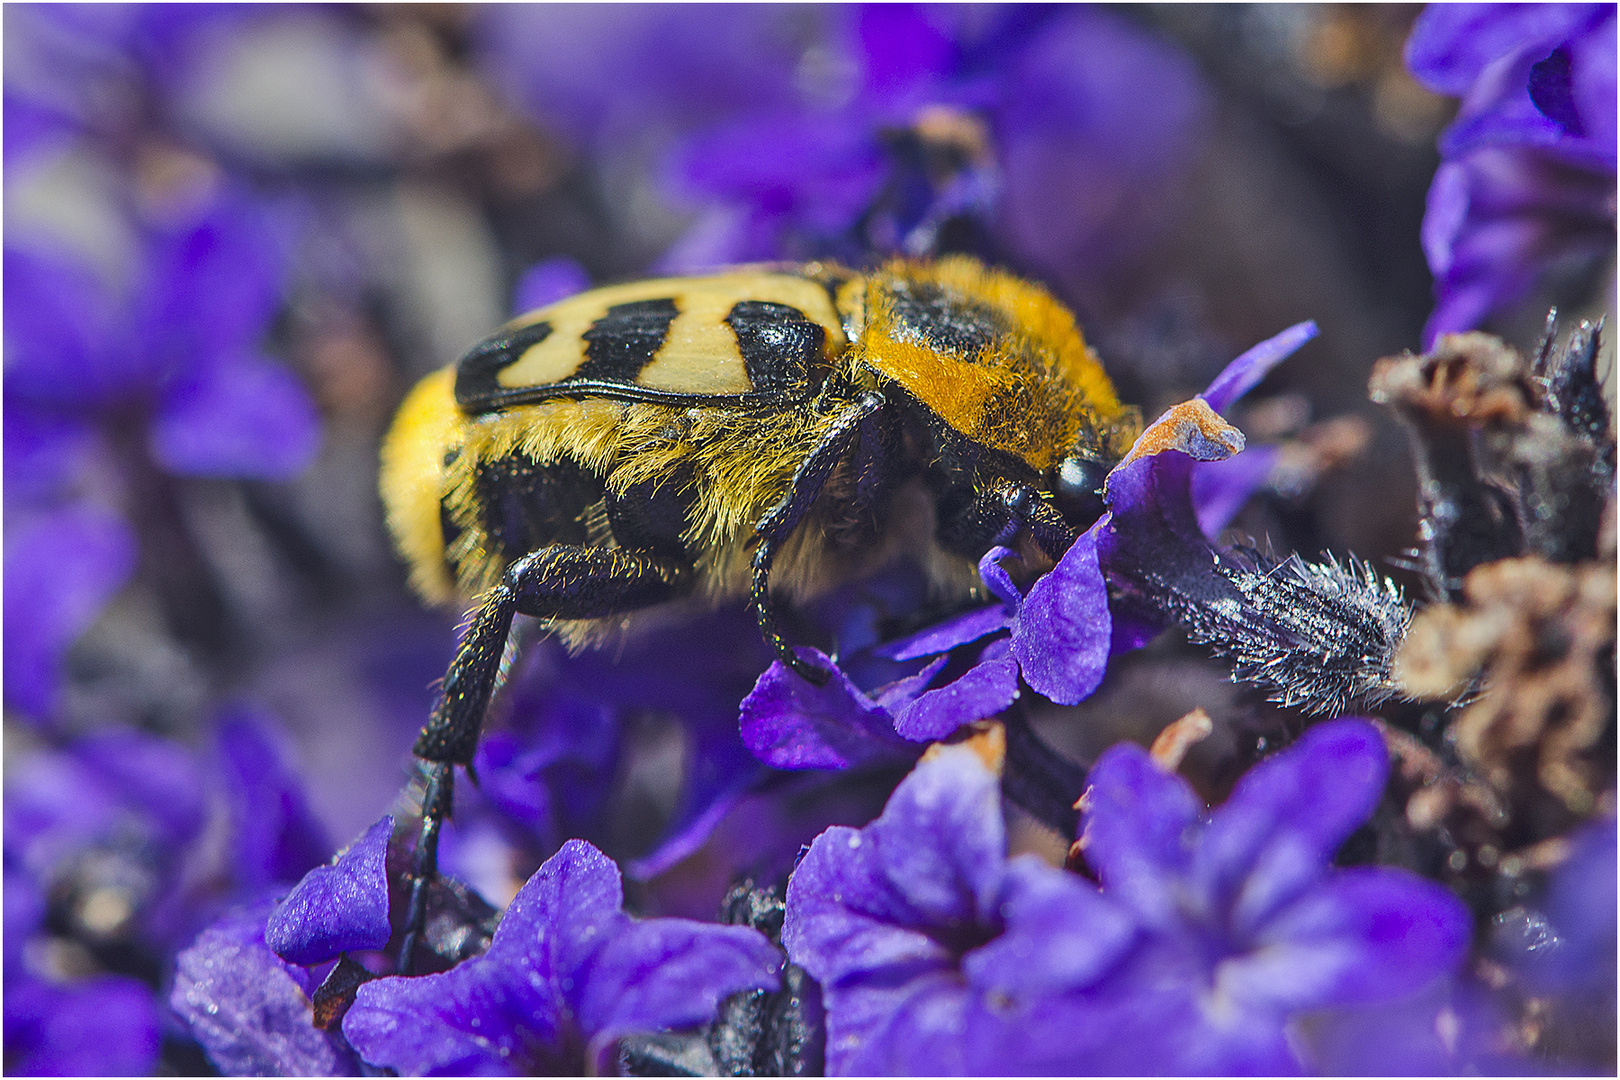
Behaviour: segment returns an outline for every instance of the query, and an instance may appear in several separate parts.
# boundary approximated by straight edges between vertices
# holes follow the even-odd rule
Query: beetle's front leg
[[[686,559],[613,548],[553,544],[512,563],[499,582],[486,593],[446,675],[438,703],[412,751],[428,765],[421,824],[412,867],[412,883],[399,966],[402,973],[410,973],[426,918],[427,887],[437,873],[437,845],[441,826],[451,813],[454,765],[471,765],[490,699],[494,692],[513,618],[518,613],[545,618],[595,618],[639,609],[682,596],[692,588],[696,569]]]
[[[1060,559],[1078,536],[1078,532],[1066,522],[1061,513],[1033,487],[1008,480],[978,490],[939,522],[938,531],[942,545],[971,557],[977,557],[995,545],[1010,543],[1022,528],[1027,526],[1037,546],[1054,560]]]

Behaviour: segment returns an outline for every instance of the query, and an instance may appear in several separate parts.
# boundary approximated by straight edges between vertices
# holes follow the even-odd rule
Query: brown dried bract
[[[1519,352],[1491,334],[1471,333],[1442,335],[1433,352],[1419,356],[1409,354],[1381,359],[1375,367],[1368,387],[1373,401],[1423,413],[1432,421],[1465,425],[1518,424],[1539,404],[1541,393],[1531,377],[1530,367]]]
[[[1615,697],[1614,641],[1616,578],[1614,566],[1592,562],[1566,567],[1530,556],[1487,563],[1470,572],[1464,584],[1464,604],[1440,604],[1419,613],[1395,662],[1395,677],[1413,698],[1437,700],[1479,691],[1454,720],[1449,733],[1462,760],[1483,775],[1495,789],[1512,797],[1515,787],[1530,778],[1577,814],[1589,813],[1598,794],[1613,782],[1613,760],[1594,753],[1613,724]]]

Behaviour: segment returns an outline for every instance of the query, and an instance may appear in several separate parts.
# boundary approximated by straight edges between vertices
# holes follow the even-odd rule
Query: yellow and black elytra
[[[929,262],[896,261],[866,273],[819,263],[634,283],[592,290],[516,319],[453,366],[425,378],[404,402],[384,446],[381,487],[392,531],[420,592],[432,602],[478,601],[473,619],[414,753],[431,765],[408,928],[423,925],[422,885],[434,872],[437,829],[450,808],[451,767],[471,762],[515,614],[536,616],[575,648],[684,609],[748,597],[765,638],[785,664],[816,683],[826,675],[796,656],[776,628],[772,594],[800,602],[905,554],[919,560],[942,598],[961,598],[980,586],[975,562],[991,545],[1022,543],[1055,560],[1099,514],[1101,482],[1140,429],[1137,412],[1121,403],[1068,311],[1037,286],[964,257]],[[408,933],[402,963],[408,968],[416,933]]]

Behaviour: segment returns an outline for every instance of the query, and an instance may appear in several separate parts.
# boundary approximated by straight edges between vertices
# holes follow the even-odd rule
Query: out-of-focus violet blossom
[[[1300,323],[1232,360],[1197,402],[1176,407],[1148,427],[1104,487],[1109,511],[1075,541],[1053,569],[1021,595],[1002,564],[1012,553],[995,547],[980,560],[979,574],[997,601],[872,651],[895,662],[934,657],[919,670],[867,691],[836,663],[812,649],[800,653],[832,675],[824,686],[813,686],[776,661],[741,705],[744,742],[760,760],[782,769],[841,769],[900,761],[965,724],[1000,713],[1017,698],[1021,679],[1050,700],[1070,705],[1088,697],[1101,682],[1111,653],[1142,644],[1144,627],[1111,619],[1105,577],[1112,570],[1155,564],[1169,552],[1204,569],[1198,553],[1208,550],[1207,533],[1216,533],[1264,479],[1265,467],[1207,475],[1195,501],[1191,480],[1199,468],[1231,458],[1244,448],[1242,435],[1217,416],[1317,333],[1313,323]],[[965,671],[948,654],[977,649]]]
[[[1523,974],[1530,986],[1539,992],[1560,995],[1606,995],[1612,1007],[1615,988],[1617,884],[1616,822],[1611,818],[1592,823],[1570,837],[1570,853],[1553,875],[1541,902],[1533,908],[1516,907],[1498,917],[1497,935],[1499,952]]]
[[[1436,280],[1436,307],[1424,331],[1427,349],[1444,333],[1473,329],[1493,312],[1526,294],[1549,263],[1568,255],[1598,256],[1613,248],[1616,213],[1616,16],[1613,4],[1433,4],[1419,16],[1405,50],[1408,67],[1430,90],[1463,98],[1458,118],[1441,136],[1442,163],[1430,189],[1423,229],[1423,245]]]
[[[119,516],[89,504],[71,504],[39,514],[19,524],[8,536],[5,550],[4,653],[7,698],[33,719],[54,716],[63,676],[62,665],[68,650],[134,573],[138,546],[131,530]]]
[[[849,69],[849,86],[839,94],[785,101],[749,95],[733,117],[688,139],[671,166],[670,188],[706,206],[698,222],[661,264],[681,271],[750,259],[822,256],[856,257],[864,250],[921,254],[938,248],[942,231],[954,218],[975,222],[980,231],[994,227],[1011,256],[1063,281],[1079,275],[1097,285],[1161,228],[1166,197],[1194,156],[1207,106],[1195,70],[1185,57],[1110,13],[1087,8],[986,11],[897,5],[840,9],[831,21],[826,49]]]
[[[710,1018],[721,999],[734,992],[777,985],[781,953],[756,930],[673,919],[636,920],[623,912],[619,869],[597,849],[582,841],[570,841],[530,879],[507,910],[487,952],[446,972],[414,978],[386,977],[365,983],[343,1021],[343,1033],[365,1061],[411,1075],[440,1074],[520,1075],[603,1071],[614,1040],[634,1032],[695,1026]]]
[[[162,1027],[162,1012],[149,984],[114,974],[71,980],[51,960],[54,935],[67,932],[165,970],[175,951],[230,902],[256,899],[268,888],[284,888],[324,855],[327,843],[308,813],[296,775],[280,747],[270,718],[255,708],[238,705],[217,717],[218,741],[209,761],[168,740],[132,730],[105,729],[54,750],[24,754],[8,776],[6,791],[6,1035],[9,1066],[31,1074],[122,1074],[144,1072],[155,1058]],[[53,923],[44,921],[49,897]]]
[[[54,715],[63,656],[135,569],[135,533],[85,495],[94,461],[122,480],[134,504],[152,487],[145,471],[154,467],[177,475],[287,478],[309,464],[318,444],[319,424],[314,405],[292,372],[261,354],[260,347],[282,298],[282,237],[262,206],[238,194],[226,193],[192,224],[147,233],[129,294],[122,294],[82,261],[24,239],[5,250],[5,379],[7,514],[6,577],[16,588],[5,605],[7,698],[38,722]]]

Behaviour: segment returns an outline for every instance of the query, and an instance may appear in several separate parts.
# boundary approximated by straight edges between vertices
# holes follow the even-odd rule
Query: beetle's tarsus
[[[449,818],[453,799],[453,766],[447,762],[433,762],[428,765],[426,786],[423,797],[421,825],[412,861],[411,887],[398,963],[398,972],[403,975],[413,975],[417,948],[426,925],[428,888],[437,875],[437,848],[443,822]]]

